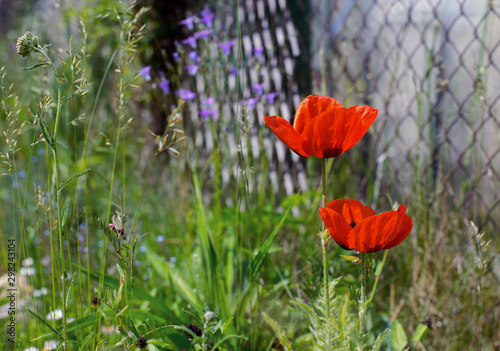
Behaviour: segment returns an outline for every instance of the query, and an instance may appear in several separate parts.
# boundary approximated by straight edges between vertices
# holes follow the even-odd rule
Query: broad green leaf
[[[408,339],[403,327],[401,323],[397,320],[395,320],[392,325],[391,339],[391,343],[394,349],[398,351],[401,351],[405,349],[405,348],[408,344]]]
[[[412,343],[415,344],[416,344],[425,337],[428,331],[429,331],[429,327],[426,325],[422,323],[420,323],[417,327],[412,339]]]

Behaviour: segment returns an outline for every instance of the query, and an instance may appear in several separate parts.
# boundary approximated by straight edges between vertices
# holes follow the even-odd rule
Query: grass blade
[[[266,258],[273,243],[276,237],[278,232],[282,226],[291,210],[294,206],[300,194],[298,193],[283,215],[279,223],[262,246],[255,257],[252,261],[250,266],[249,279],[250,283],[256,279],[265,259]]]

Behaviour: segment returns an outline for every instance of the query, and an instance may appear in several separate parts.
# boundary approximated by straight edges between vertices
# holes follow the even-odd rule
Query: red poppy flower
[[[348,199],[332,200],[327,206],[327,208],[320,208],[319,212],[325,225],[329,232],[332,238],[336,241],[338,245],[347,250],[357,250],[361,252],[368,253],[374,252],[391,248],[400,244],[409,234],[412,228],[412,220],[406,213],[406,206],[400,205],[397,211],[390,211],[377,215],[373,209],[356,200]]]
[[[291,124],[280,116],[272,116],[264,118],[267,125],[278,137],[282,141],[295,152],[301,156],[306,157],[314,156],[322,158],[336,157],[353,147],[365,134],[376,118],[378,111],[370,106],[354,106],[346,109],[336,100],[327,96],[311,95],[301,102],[295,114],[293,128]]]

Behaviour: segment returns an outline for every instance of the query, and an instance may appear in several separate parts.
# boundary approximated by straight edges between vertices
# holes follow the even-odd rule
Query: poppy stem
[[[328,233],[325,227],[325,225],[323,222],[323,228],[321,237],[321,241],[323,254],[323,262],[324,284],[324,292],[326,300],[326,317],[328,321],[330,318],[330,297],[328,277],[328,264],[327,255],[328,237]],[[326,207],[327,205],[326,193],[327,189],[326,182],[326,159],[321,157],[322,173],[322,207]]]
[[[365,332],[366,317],[367,303],[367,282],[368,268],[367,253],[361,253],[361,270],[362,274],[361,289],[360,305],[359,318],[359,325],[360,339],[363,340],[363,336]],[[362,343],[364,346],[364,341]]]

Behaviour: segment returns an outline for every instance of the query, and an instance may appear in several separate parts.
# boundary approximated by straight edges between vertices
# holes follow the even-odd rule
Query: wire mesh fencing
[[[267,89],[280,92],[280,102],[275,108],[257,104],[253,117],[257,126],[262,125],[262,115],[278,114],[292,121],[293,113],[301,99],[311,93],[322,93],[336,98],[346,105],[369,104],[379,110],[379,117],[361,148],[364,175],[376,183],[376,196],[397,188],[404,200],[411,192],[418,192],[430,206],[446,201],[466,211],[478,221],[498,227],[500,192],[496,191],[500,182],[500,102],[500,17],[498,5],[491,1],[463,0],[394,1],[386,0],[338,1],[316,0],[249,0],[240,7],[243,55],[251,58],[253,49],[263,46],[265,58],[260,65],[254,65],[250,59],[243,68],[247,78],[247,91],[252,92],[252,86],[262,81]],[[286,159],[298,160],[275,139],[266,139],[266,151],[274,164],[287,164]],[[287,176],[288,170],[277,167],[277,179]],[[296,168],[301,175],[304,163],[290,162]],[[306,185],[291,179],[291,189]]]

